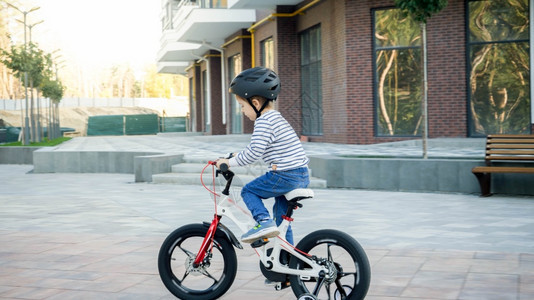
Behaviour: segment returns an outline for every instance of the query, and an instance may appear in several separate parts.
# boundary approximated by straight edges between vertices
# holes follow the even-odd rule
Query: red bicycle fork
[[[205,236],[199,251],[193,264],[194,267],[198,267],[203,261],[205,257],[208,252],[208,248],[210,252],[213,245],[213,241],[217,227],[221,218],[222,217],[218,215],[214,215],[214,218]]]

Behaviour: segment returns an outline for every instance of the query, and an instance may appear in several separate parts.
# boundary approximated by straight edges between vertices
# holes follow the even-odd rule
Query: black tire
[[[317,299],[330,299],[339,300],[344,299],[357,300],[364,299],[369,289],[371,274],[369,262],[366,253],[358,242],[351,236],[343,232],[335,230],[320,230],[311,233],[303,238],[298,244],[297,248],[316,257],[326,259],[336,270],[335,280],[325,281],[316,295]],[[290,281],[294,294],[298,297],[304,294],[313,294],[314,290],[318,281],[316,277],[304,280],[296,275],[290,275]],[[297,258],[292,256],[290,260],[290,268],[301,269],[309,268],[309,265]]]
[[[193,268],[192,264],[199,250],[208,228],[204,225],[200,224],[190,224],[177,229],[168,236],[161,246],[158,258],[158,266],[160,277],[164,284],[171,293],[180,299],[195,300],[206,300],[219,298],[229,289],[235,278],[237,271],[237,259],[235,251],[232,245],[223,234],[219,232],[215,235],[214,244],[212,251],[213,254],[208,263],[197,268]]]

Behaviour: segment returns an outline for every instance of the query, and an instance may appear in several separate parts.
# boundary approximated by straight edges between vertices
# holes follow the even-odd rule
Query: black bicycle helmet
[[[245,70],[235,77],[230,84],[230,92],[239,96],[247,100],[254,110],[258,118],[261,114],[261,111],[265,108],[270,101],[275,101],[277,98],[280,91],[280,81],[278,75],[273,71],[264,67],[257,67]],[[267,99],[259,110],[252,104],[252,97],[259,96],[266,98]]]
[[[241,97],[247,99],[256,96],[261,96],[269,100],[276,100],[277,97],[280,91],[280,81],[278,75],[273,71],[264,67],[257,67],[245,70],[235,77],[230,84],[230,92],[240,96]]]

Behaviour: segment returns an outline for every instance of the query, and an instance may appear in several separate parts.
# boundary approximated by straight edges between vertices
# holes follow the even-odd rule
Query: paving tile
[[[425,295],[431,298],[456,299],[458,297],[466,278],[466,272],[454,272],[432,271],[419,271],[408,284],[401,296],[406,297],[419,297]]]
[[[6,184],[0,188],[0,300],[18,297],[33,299],[174,299],[161,283],[156,266],[159,247],[167,235],[179,226],[212,219],[212,206],[205,203],[209,196],[197,186],[176,186],[132,183],[132,174],[31,174],[31,166],[0,165],[0,181]],[[355,237],[367,252],[372,270],[372,280],[367,299],[426,299],[534,299],[534,234],[532,230],[534,207],[534,198],[499,196],[483,199],[475,195],[389,192],[329,189],[316,191],[316,198],[295,216],[294,228],[297,241],[318,228],[333,228],[347,232]],[[290,288],[279,292],[265,285],[256,254],[248,245],[242,250],[237,249],[238,271],[234,284],[222,299],[296,299]],[[203,143],[199,143],[199,156],[212,153]],[[349,147],[338,152],[360,149]],[[140,142],[135,147],[146,147]],[[29,187],[26,182],[36,182]],[[392,149],[383,148],[384,153]]]
[[[52,289],[33,288],[29,287],[20,287],[0,294],[0,298],[23,299],[45,299],[59,294],[62,290]]]

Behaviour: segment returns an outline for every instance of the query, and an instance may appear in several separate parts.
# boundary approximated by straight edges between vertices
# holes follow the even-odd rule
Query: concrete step
[[[200,174],[205,167],[207,162],[203,159],[186,157],[184,163],[176,164],[171,167],[171,173],[156,174],[152,175],[152,182],[155,183],[174,184],[181,185],[201,185]],[[244,167],[232,167],[231,169],[237,176],[233,183],[233,186],[242,186],[247,183],[268,171],[268,168],[266,164],[258,162]],[[327,188],[326,180],[311,177],[309,188]],[[204,184],[211,184],[213,180],[211,170],[206,170],[203,178]]]
[[[174,173],[195,173],[199,174],[205,167],[206,163],[187,162],[178,164],[172,166],[171,171]],[[252,166],[240,167],[232,167],[231,169],[235,174],[242,175],[255,175],[256,177],[267,172],[267,167],[264,165],[250,165]]]
[[[188,157],[186,156],[183,163],[178,164],[172,166],[172,172],[185,173],[200,173],[207,163],[207,162],[204,158]],[[231,170],[236,174],[244,175],[243,174],[258,176],[262,175],[269,170],[268,165],[262,162],[255,162],[253,164],[241,167],[232,167]],[[312,169],[309,169],[310,176],[313,176]]]
[[[158,184],[165,184],[188,185],[201,185],[200,172],[194,173],[170,173],[154,174],[152,177],[152,182]],[[235,176],[240,180],[233,180],[233,186],[242,186],[247,183],[256,178],[258,176],[243,174]],[[326,180],[312,177],[310,179],[310,183],[308,187],[314,189],[321,189],[327,187]],[[210,174],[204,174],[203,180],[206,185],[211,184],[212,180],[211,172],[206,172]]]

